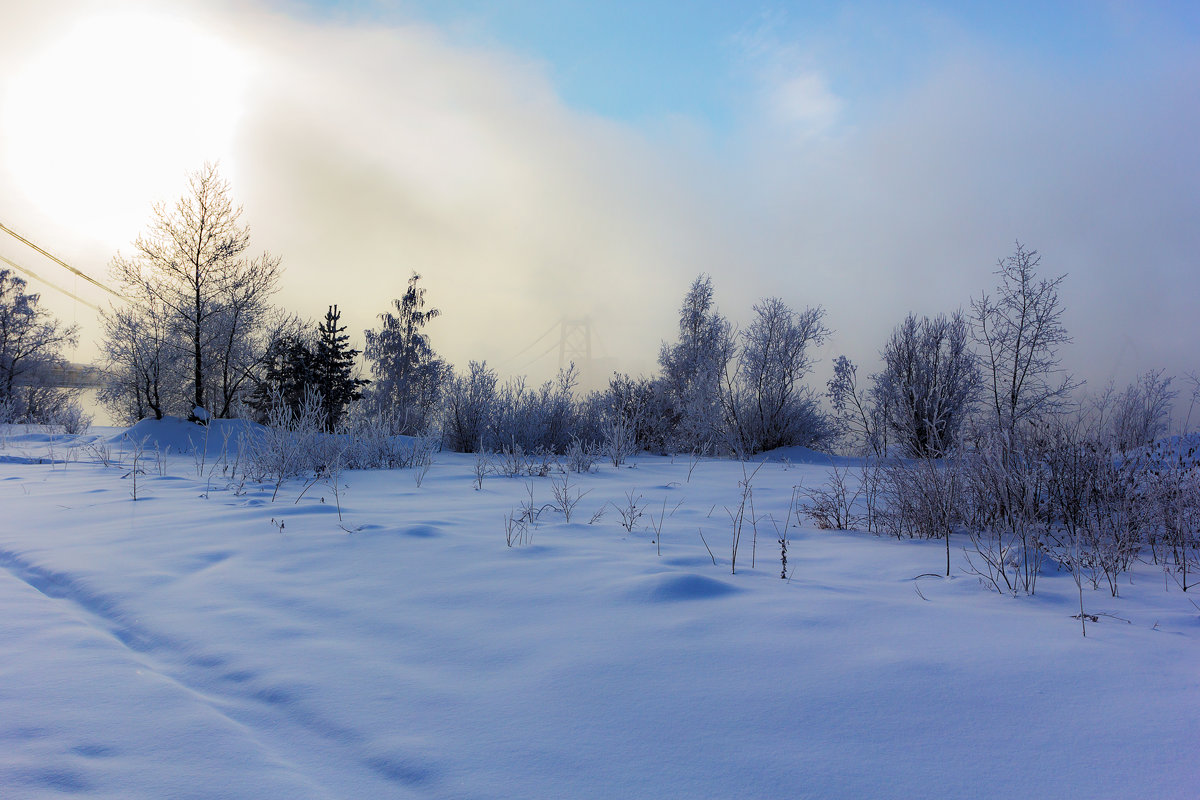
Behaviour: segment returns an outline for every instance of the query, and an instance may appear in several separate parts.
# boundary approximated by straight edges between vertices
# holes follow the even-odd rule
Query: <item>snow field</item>
[[[1193,797],[1200,782],[1194,744],[1200,739],[1200,612],[1148,565],[1134,571],[1120,598],[1087,590],[1087,612],[1107,615],[1080,637],[1073,581],[1050,567],[1033,598],[998,596],[961,571],[960,542],[953,577],[916,577],[944,569],[944,545],[791,527],[788,556],[793,579],[781,581],[773,517],[782,524],[794,485],[820,483],[828,469],[816,456],[801,464],[767,462],[753,480],[759,538],[752,568],[752,529],[744,530],[736,575],[730,573],[730,510],[739,502],[740,464],[706,459],[689,478],[687,461],[641,455],[635,466],[570,477],[586,492],[569,523],[545,510],[525,546],[506,547],[503,520],[529,498],[551,503],[550,480],[489,477],[474,491],[473,456],[441,453],[418,489],[411,471],[344,472],[341,523],[328,485],[288,482],[272,504],[270,487],[230,484],[211,460],[199,477],[183,433],[158,429],[166,475],[149,466],[132,501],[128,469],[94,463],[82,441],[55,444],[56,464],[40,463],[51,443],[37,433],[8,432],[0,458],[0,791],[3,797],[557,798],[672,797]],[[615,509],[631,491],[644,497],[647,515],[627,534]],[[660,557],[647,516],[667,507]]]

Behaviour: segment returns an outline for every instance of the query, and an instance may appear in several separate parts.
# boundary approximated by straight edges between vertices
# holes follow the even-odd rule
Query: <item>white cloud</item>
[[[823,76],[816,73],[806,73],[786,78],[771,90],[771,107],[776,117],[785,122],[796,125],[799,129],[814,133],[826,131],[835,124],[843,102],[830,91]]]

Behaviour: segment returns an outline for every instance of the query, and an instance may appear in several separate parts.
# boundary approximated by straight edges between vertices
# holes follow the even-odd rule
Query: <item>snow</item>
[[[0,797],[279,798],[1194,797],[1200,778],[1194,747],[1200,733],[1200,610],[1148,564],[1135,570],[1118,598],[1088,589],[1084,605],[1101,619],[1080,636],[1075,585],[1067,574],[1046,573],[1035,597],[1001,597],[963,572],[958,542],[953,577],[932,576],[944,563],[944,545],[792,526],[788,554],[792,580],[782,581],[772,516],[782,524],[793,486],[821,483],[830,467],[817,456],[776,454],[753,479],[759,537],[744,532],[736,574],[731,574],[729,509],[738,502],[742,465],[706,458],[688,478],[688,461],[640,455],[631,466],[570,477],[586,492],[571,520],[545,510],[526,547],[506,547],[503,520],[526,500],[530,481],[538,505],[552,501],[549,479],[488,478],[474,490],[474,456],[441,453],[418,488],[412,471],[344,472],[341,521],[328,485],[286,484],[273,504],[270,487],[230,484],[221,474],[221,420],[204,427],[170,419],[71,439],[14,427],[0,435]],[[627,534],[612,504],[626,503],[628,491],[643,497],[647,515]],[[148,460],[131,500],[131,441],[165,454]],[[666,500],[660,556],[648,519]],[[93,456],[104,443],[114,450],[108,468]],[[206,461],[191,455],[208,427]]]

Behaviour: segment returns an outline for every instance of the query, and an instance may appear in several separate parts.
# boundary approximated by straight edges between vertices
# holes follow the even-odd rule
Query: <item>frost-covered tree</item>
[[[1059,350],[1071,340],[1062,322],[1063,308],[1057,292],[1066,275],[1051,279],[1039,277],[1040,257],[1036,250],[1027,250],[1018,240],[1014,254],[1000,261],[996,271],[999,281],[994,298],[986,293],[971,303],[972,335],[980,350],[987,402],[1000,429],[1012,432],[1019,423],[1062,409],[1077,384],[1062,370]]]
[[[64,325],[39,305],[40,295],[26,291],[26,281],[3,268],[0,272],[0,404],[4,417],[41,422],[48,421],[64,402],[70,401],[69,394],[45,385],[42,378],[47,370],[63,363],[62,349],[77,343],[77,327]]]
[[[437,308],[426,308],[425,289],[419,286],[420,275],[414,272],[408,282],[408,287],[403,297],[392,301],[396,313],[386,312],[380,315],[382,325],[379,331],[366,330],[365,356],[371,361],[371,372],[374,380],[369,395],[370,402],[377,412],[393,421],[394,431],[400,433],[418,433],[427,427],[442,384],[448,374],[447,364],[435,353],[423,328],[441,314]]]
[[[1177,394],[1171,387],[1173,379],[1160,370],[1146,372],[1119,393],[1110,387],[1094,403],[1097,414],[1097,424],[1104,438],[1118,453],[1127,454],[1138,448],[1150,445],[1168,432],[1170,411]]]
[[[483,362],[471,361],[466,374],[451,375],[446,384],[443,411],[443,442],[449,449],[459,452],[475,452],[489,449],[491,432],[497,401],[497,374]]]
[[[893,438],[910,457],[939,458],[952,446],[978,395],[980,379],[976,356],[968,348],[969,331],[967,323],[960,313],[950,316],[924,317],[919,320],[911,314],[894,330],[882,352],[883,368],[875,377],[872,393],[876,407],[884,410],[883,418]]]
[[[857,368],[847,356],[841,355],[834,362],[834,375],[827,383],[827,396],[833,409],[836,421],[839,427],[839,435],[845,439],[855,451],[871,453],[877,456],[885,456],[888,442],[886,425],[884,421],[887,409],[878,405],[869,390],[859,385],[857,378]]]
[[[690,450],[703,448],[719,437],[721,429],[721,381],[727,365],[736,350],[731,324],[714,308],[712,277],[702,274],[694,280],[681,305],[679,323],[679,339],[675,344],[662,344],[659,357],[663,380],[676,419],[678,443],[682,448]]]
[[[672,398],[669,388],[663,379],[635,378],[623,373],[615,373],[610,379],[608,389],[601,396],[600,414],[601,434],[605,428],[610,429],[619,422],[629,428],[632,442],[636,449],[666,454],[673,449],[688,444],[679,437],[679,430],[697,430],[694,426],[689,428]],[[706,439],[692,444],[686,448],[695,451],[704,450],[711,441]]]
[[[180,390],[185,381],[184,372],[185,366],[179,348],[175,346],[169,315],[160,303],[149,301],[113,308],[102,313],[107,382],[100,390],[99,397],[110,409],[116,418],[131,424],[152,414],[156,419],[178,411],[184,403]]]
[[[822,344],[831,332],[823,326],[824,310],[817,306],[797,313],[779,298],[766,298],[754,306],[755,320],[741,334],[741,346],[735,367],[727,366],[723,374],[721,396],[729,447],[734,453],[743,456],[787,445],[817,446],[826,444],[836,431],[833,424],[820,410],[815,395],[801,382],[811,371],[813,363],[812,349]]]
[[[109,313],[105,349],[112,359],[137,332],[131,329],[160,314],[168,328],[167,346],[159,351],[162,358],[175,357],[186,363],[186,404],[208,410],[220,417],[228,416],[252,381],[252,373],[266,347],[262,335],[271,295],[276,291],[280,274],[279,260],[267,253],[253,259],[247,256],[251,231],[240,223],[242,209],[231,201],[229,185],[212,164],[188,176],[188,190],[174,205],[156,204],[149,230],[135,239],[132,256],[116,255],[110,271],[135,310],[130,314]],[[136,395],[137,388],[129,385],[125,391]]]

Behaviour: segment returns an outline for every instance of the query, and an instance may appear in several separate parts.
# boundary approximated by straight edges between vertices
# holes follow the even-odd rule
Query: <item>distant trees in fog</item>
[[[269,305],[281,277],[279,260],[267,253],[250,258],[250,233],[215,167],[207,166],[188,177],[187,191],[173,206],[156,205],[150,228],[134,242],[132,255],[114,257],[111,271],[130,301],[104,314],[104,347],[112,380],[101,396],[123,418],[185,414],[201,407],[201,416],[247,414],[265,421],[279,408],[311,414],[314,392],[325,431],[335,431],[350,418],[372,420],[388,432],[439,437],[443,446],[462,451],[503,449],[563,453],[572,448],[749,455],[790,444],[829,449],[839,445],[871,455],[942,459],[1001,434],[1011,442],[1064,413],[1078,384],[1062,369],[1061,348],[1068,343],[1059,291],[1063,279],[1039,275],[1040,255],[1021,244],[997,264],[995,289],[972,300],[967,311],[928,317],[907,315],[881,345],[879,372],[864,376],[847,356],[837,357],[823,396],[808,385],[818,349],[830,335],[821,305],[794,308],[777,296],[759,300],[747,325],[739,330],[718,310],[711,276],[701,274],[687,287],[678,310],[678,337],[660,346],[657,375],[613,375],[605,389],[577,397],[577,374],[572,368],[540,386],[502,376],[481,360],[458,372],[438,354],[429,331],[442,312],[429,303],[417,272],[365,336],[362,355],[372,380],[362,379],[336,305],[320,324],[304,322]],[[1150,372],[1135,385],[1107,397],[1105,423],[1124,449],[1162,434],[1161,419],[1173,396],[1169,378]],[[22,360],[5,356],[0,381],[17,369]],[[46,342],[65,341],[72,332],[47,328]]]
[[[7,269],[0,269],[0,423],[17,421],[52,422],[72,403],[73,394],[46,384],[47,371],[51,368],[64,365],[63,349],[77,342],[77,327],[64,325],[40,305],[40,295],[26,291],[26,282]]]
[[[892,446],[910,457],[939,458],[955,448],[970,421],[977,428],[994,428],[1012,433],[1023,423],[1035,423],[1064,409],[1078,384],[1062,370],[1060,349],[1071,340],[1060,320],[1064,310],[1057,291],[1065,277],[1046,278],[1039,275],[1040,255],[1017,242],[1014,254],[998,262],[996,291],[972,300],[970,314],[918,318],[911,314],[896,327],[880,352],[883,368],[863,385],[851,360],[839,356],[827,393],[844,436],[855,442],[858,449],[882,455]]]
[[[951,570],[951,535],[964,535],[966,570],[989,587],[1005,593],[1036,593],[1039,573],[1048,559],[1070,571],[1079,589],[1081,625],[1086,633],[1083,586],[1119,592],[1122,576],[1138,558],[1147,558],[1163,570],[1165,579],[1187,592],[1200,565],[1200,452],[1192,436],[1167,437],[1170,411],[1176,392],[1162,372],[1147,372],[1121,391],[1111,388],[1087,399],[1073,395],[1078,385],[1062,367],[1062,347],[1069,343],[1059,291],[1064,278],[1039,275],[1039,254],[1018,242],[1013,254],[997,263],[995,291],[972,300],[969,314],[918,319],[910,314],[883,344],[881,371],[862,382],[851,360],[839,356],[827,392],[844,438],[865,455],[859,491],[869,502],[868,523],[875,531],[906,537],[945,539],[947,575]],[[830,489],[809,492],[818,505],[840,495]],[[815,519],[832,519],[821,507],[806,512]],[[845,489],[844,475],[835,471],[835,483]],[[908,458],[882,460],[886,454]]]

